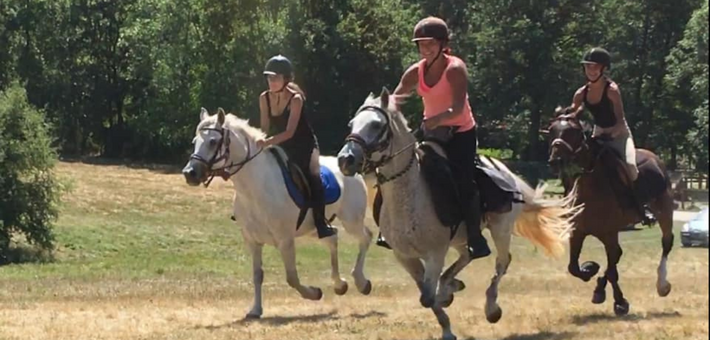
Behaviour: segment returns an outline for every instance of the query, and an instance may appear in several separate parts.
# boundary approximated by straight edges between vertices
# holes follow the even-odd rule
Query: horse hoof
[[[501,308],[500,307],[496,307],[496,308],[493,312],[489,314],[487,312],[486,318],[489,323],[494,324],[495,324],[500,321],[501,318],[503,313]]]
[[[335,294],[339,296],[342,296],[346,294],[347,293],[349,288],[347,282],[343,282],[343,283],[342,287],[338,288],[336,287],[334,290]]]
[[[625,316],[629,314],[630,308],[628,301],[624,300],[619,302],[615,302],[614,309],[615,314],[618,316]]]
[[[441,302],[441,306],[444,308],[447,308],[451,306],[455,298],[453,294],[451,294],[448,299]]]
[[[434,306],[435,302],[435,297],[423,296],[420,297],[420,302],[423,307],[426,308],[431,308]]]
[[[360,290],[361,294],[367,296],[371,294],[372,290],[372,284],[370,280],[369,279],[361,291]]]
[[[659,285],[657,288],[658,293],[660,297],[666,297],[671,293],[672,289],[672,285],[669,283],[666,284],[668,285]]]
[[[245,320],[257,320],[261,318],[261,314],[254,313],[250,312],[245,316]]]
[[[466,287],[465,283],[462,281],[457,279],[453,279],[454,291],[457,292],[463,291]]]
[[[451,334],[447,335],[444,335],[442,338],[442,340],[457,340],[457,337],[455,335]]]
[[[606,292],[604,291],[595,291],[593,296],[592,303],[595,304],[603,304],[606,300]]]
[[[315,290],[315,296],[314,296],[307,298],[313,301],[318,301],[322,299],[323,297],[323,293],[321,289],[316,287],[311,287],[312,290]]]
[[[588,282],[592,279],[591,278],[597,275],[600,269],[600,265],[595,262],[592,261],[584,262],[580,268],[581,272],[580,277],[584,282]]]

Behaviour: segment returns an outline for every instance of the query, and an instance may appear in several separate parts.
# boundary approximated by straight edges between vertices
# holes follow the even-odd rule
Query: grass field
[[[154,170],[116,166],[59,163],[58,175],[73,188],[65,197],[56,231],[58,248],[52,261],[16,264],[0,267],[0,339],[188,339],[379,340],[435,340],[441,333],[433,315],[419,306],[416,287],[387,251],[372,245],[365,270],[375,286],[371,296],[363,297],[353,289],[344,297],[335,297],[330,284],[327,250],[313,239],[298,240],[298,261],[302,282],[324,288],[325,298],[318,302],[303,301],[286,285],[281,260],[273,248],[265,248],[264,319],[252,323],[242,320],[252,301],[251,265],[236,225],[229,220],[232,186],[217,179],[209,189],[188,187],[180,175]],[[600,306],[590,304],[594,283],[583,283],[566,274],[566,258],[549,260],[522,239],[514,239],[513,263],[500,288],[500,303],[505,312],[500,324],[488,325],[483,314],[484,292],[493,274],[493,258],[475,261],[461,276],[468,288],[459,294],[449,311],[455,333],[462,339],[544,340],[593,339],[706,339],[708,335],[708,249],[674,249],[669,264],[669,278],[675,289],[667,299],[655,295],[655,270],[661,253],[659,229],[622,233],[625,255],[620,263],[621,285],[632,305],[629,317],[615,318],[611,302]],[[345,277],[355,260],[356,248],[352,238],[342,233],[341,266]],[[605,257],[598,241],[588,240],[582,259],[605,263]]]

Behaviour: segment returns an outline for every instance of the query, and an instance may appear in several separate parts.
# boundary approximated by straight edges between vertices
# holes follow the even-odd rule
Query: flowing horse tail
[[[523,237],[527,239],[537,246],[542,247],[547,255],[553,257],[560,257],[566,251],[564,246],[572,232],[575,218],[583,209],[582,205],[575,205],[576,189],[571,190],[569,194],[561,199],[545,198],[544,196],[546,185],[539,185],[535,190],[521,178],[508,169],[503,163],[495,159],[491,159],[497,167],[507,172],[514,178],[519,189],[523,195],[525,202],[522,213],[515,222],[515,235]]]

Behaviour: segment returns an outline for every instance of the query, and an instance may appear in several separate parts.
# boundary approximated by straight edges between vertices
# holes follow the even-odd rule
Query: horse
[[[351,131],[338,155],[341,172],[347,176],[367,173],[365,163],[377,164],[376,177],[384,202],[381,208],[380,230],[392,249],[396,259],[407,271],[419,288],[421,305],[432,310],[442,330],[443,340],[453,340],[457,337],[452,333],[450,320],[444,309],[453,302],[453,294],[466,286],[454,277],[471,262],[467,250],[466,228],[452,228],[443,224],[437,216],[433,199],[423,177],[421,166],[417,160],[422,155],[402,113],[398,111],[387,89],[383,88],[379,98],[371,93],[350,122]],[[544,249],[546,253],[555,256],[564,252],[565,237],[571,226],[570,219],[578,208],[571,208],[571,196],[563,199],[543,199],[544,186],[534,190],[499,161],[492,159],[492,164],[516,179],[515,183],[524,196],[524,203],[514,202],[510,211],[503,213],[486,213],[481,227],[489,228],[498,253],[495,268],[495,274],[486,292],[485,315],[490,324],[498,322],[502,316],[502,310],[497,302],[499,283],[507,271],[512,259],[510,252],[511,235],[516,232]],[[450,247],[460,254],[458,258],[442,275],[446,255]]]
[[[324,295],[320,288],[303,285],[299,278],[296,265],[295,238],[307,235],[315,237],[315,223],[309,211],[300,228],[296,227],[300,209],[289,196],[284,176],[275,156],[256,146],[256,141],[266,136],[261,130],[250,126],[248,122],[220,109],[212,116],[202,107],[194,141],[194,152],[182,172],[188,185],[196,186],[203,182],[206,187],[214,176],[220,175],[226,180],[230,178],[234,185],[233,216],[240,226],[243,238],[252,258],[254,293],[254,303],[246,318],[260,318],[263,312],[262,301],[262,287],[264,276],[262,268],[262,250],[264,245],[271,245],[279,250],[285,267],[287,283],[305,299],[317,301]],[[337,199],[326,207],[326,216],[336,216],[346,231],[358,239],[359,251],[352,273],[358,291],[364,295],[369,295],[372,289],[372,282],[364,275],[364,263],[373,235],[364,223],[366,211],[367,190],[362,177],[346,177],[339,171],[335,157],[320,156],[321,167],[332,172],[337,180],[337,186],[341,193]],[[338,239],[337,234],[320,240],[330,249],[331,275],[336,295],[344,295],[348,289],[348,283],[339,276]]]
[[[567,193],[574,187],[576,191],[576,204],[584,204],[584,211],[574,219],[575,227],[570,239],[570,257],[568,269],[571,275],[588,283],[599,271],[601,266],[593,261],[585,262],[580,268],[579,259],[586,236],[594,236],[602,242],[605,248],[608,262],[606,273],[598,278],[592,301],[595,305],[606,302],[606,283],[611,283],[613,290],[615,315],[622,316],[629,313],[630,305],[624,296],[619,284],[619,276],[617,265],[623,253],[617,234],[627,226],[639,223],[642,219],[637,207],[628,196],[631,184],[627,177],[622,158],[609,148],[603,147],[596,141],[586,137],[582,121],[564,115],[565,109],[558,107],[549,129],[542,132],[549,135],[550,153],[548,162],[553,171],[557,172]],[[664,163],[652,151],[637,149],[637,161],[639,169],[638,185],[644,185],[646,192],[646,199],[662,230],[662,256],[657,271],[657,293],[662,297],[667,297],[673,288],[667,279],[667,266],[668,256],[673,247],[674,237],[672,229],[674,204],[670,183]]]

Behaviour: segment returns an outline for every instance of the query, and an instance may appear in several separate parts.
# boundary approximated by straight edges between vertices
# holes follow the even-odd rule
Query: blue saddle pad
[[[341,197],[341,189],[337,181],[335,174],[327,167],[321,165],[320,170],[320,176],[325,192],[325,202],[327,206],[334,203]],[[301,208],[304,208],[306,204],[306,200],[302,192],[298,188],[289,174],[282,167],[282,174],[289,194],[297,206]]]

